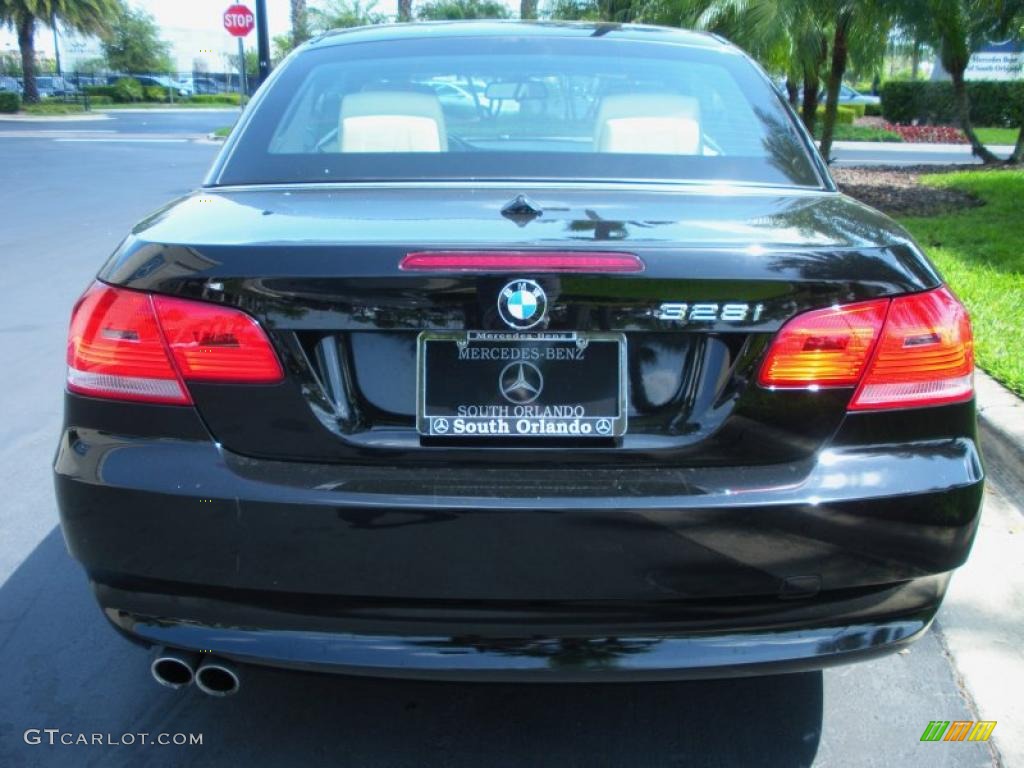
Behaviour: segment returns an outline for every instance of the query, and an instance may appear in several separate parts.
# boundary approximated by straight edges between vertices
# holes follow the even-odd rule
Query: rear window
[[[488,180],[703,181],[820,187],[821,181],[790,116],[770,85],[745,58],[731,51],[603,38],[520,38],[512,37],[428,38],[323,46],[298,53],[271,82],[217,180],[220,184],[413,180]]]

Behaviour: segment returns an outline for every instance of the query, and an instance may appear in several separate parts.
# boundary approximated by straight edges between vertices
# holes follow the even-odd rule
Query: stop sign
[[[236,4],[229,7],[225,12],[223,16],[223,23],[226,30],[232,35],[238,37],[245,37],[251,32],[255,25],[255,17],[251,10],[245,6],[240,4]]]

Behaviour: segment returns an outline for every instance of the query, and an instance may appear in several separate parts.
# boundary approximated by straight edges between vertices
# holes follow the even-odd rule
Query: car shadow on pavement
[[[573,685],[431,683],[366,679],[243,668],[241,693],[228,699],[211,699],[194,688],[175,692],[157,686],[148,673],[149,654],[120,638],[99,614],[80,567],[67,556],[59,530],[54,529],[0,589],[0,765],[293,765],[328,761],[344,765],[489,766],[522,765],[595,766],[808,765],[813,762],[821,735],[823,703],[822,674],[814,673],[719,681],[643,684]],[[41,744],[25,744],[25,730],[50,728],[72,736],[99,733],[124,742],[123,734],[202,733],[202,746],[134,745],[49,745],[47,733],[40,734]]]

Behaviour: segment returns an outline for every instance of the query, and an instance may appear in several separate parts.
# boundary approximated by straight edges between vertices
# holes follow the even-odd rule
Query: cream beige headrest
[[[447,138],[443,113],[438,99],[435,95],[411,91],[369,91],[347,95],[342,99],[339,126],[341,152],[439,152],[447,150]]]
[[[624,94],[605,97],[601,104],[595,126],[594,147],[599,152],[692,155],[701,154],[700,108],[696,99],[673,94]]]

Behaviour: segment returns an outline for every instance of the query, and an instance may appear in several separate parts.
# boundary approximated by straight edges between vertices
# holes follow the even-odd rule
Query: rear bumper
[[[949,574],[966,559],[976,528],[984,475],[973,435],[886,445],[838,445],[800,463],[745,468],[523,469],[326,465],[250,459],[226,452],[211,440],[192,411],[170,408],[169,422],[153,416],[144,435],[129,417],[121,428],[111,412],[102,414],[107,429],[67,425],[55,462],[56,487],[65,539],[95,585],[100,604],[118,627],[147,643],[208,650],[245,662],[379,675],[497,679],[668,679],[817,667],[891,650],[924,632],[940,603]]]
[[[499,611],[447,611],[444,620],[427,618],[428,609],[351,608],[342,616],[308,616],[235,602],[117,589],[99,584],[93,586],[109,620],[124,633],[144,643],[212,653],[242,663],[301,670],[384,677],[444,680],[550,682],[618,682],[719,678],[802,671],[868,659],[900,649],[917,639],[930,625],[948,582],[948,574],[885,588],[798,603],[755,604],[741,601],[730,607],[721,605],[714,620],[695,618],[697,610],[635,607],[626,618],[609,608],[572,611],[567,606],[556,616],[524,608]]]

